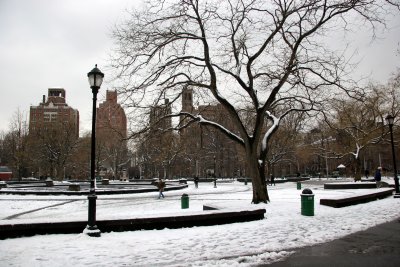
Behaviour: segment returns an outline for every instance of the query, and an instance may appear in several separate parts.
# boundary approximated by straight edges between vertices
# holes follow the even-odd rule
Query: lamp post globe
[[[399,181],[397,175],[397,170],[395,153],[393,135],[393,130],[394,120],[394,116],[390,115],[387,115],[385,119],[389,127],[391,139],[391,143],[393,162],[394,175],[395,189],[395,197],[400,197],[399,185]]]
[[[91,89],[95,88],[99,89],[100,88],[103,81],[104,75],[97,67],[97,63],[94,68],[87,74],[90,86]]]
[[[389,126],[390,127],[392,127],[394,123],[394,115],[393,117],[390,113],[389,115],[387,115],[385,119],[387,123]]]
[[[104,75],[97,67],[97,63],[94,68],[87,74],[90,86],[92,90],[93,96],[92,121],[91,149],[91,156],[90,179],[90,189],[88,197],[88,223],[86,229],[83,231],[88,235],[94,237],[100,237],[101,233],[96,224],[96,200],[97,198],[95,188],[95,164],[96,160],[95,158],[96,136],[96,112],[97,94],[103,81]]]

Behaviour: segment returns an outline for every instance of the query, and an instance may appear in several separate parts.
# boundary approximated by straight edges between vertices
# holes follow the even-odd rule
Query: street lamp
[[[214,171],[213,169],[214,174],[213,172],[214,178],[216,178],[216,157],[214,154],[213,158],[214,162],[214,167],[213,165]]]
[[[394,145],[393,136],[393,130],[394,120],[394,116],[393,116],[389,114],[386,118],[385,118],[389,126],[391,139],[392,154],[393,160],[394,174],[395,190],[396,194],[395,197],[400,197],[399,186],[399,181],[397,175],[397,171],[396,162]]]
[[[87,74],[90,86],[92,90],[93,96],[92,122],[91,148],[91,158],[90,191],[88,197],[88,224],[84,232],[88,235],[94,237],[100,237],[101,233],[96,224],[96,200],[97,198],[95,190],[95,154],[96,136],[95,132],[96,118],[96,109],[97,95],[103,80],[104,74],[98,69],[96,64],[94,68]]]
[[[216,183],[217,180],[216,175],[216,157],[214,154],[214,188],[217,188]]]

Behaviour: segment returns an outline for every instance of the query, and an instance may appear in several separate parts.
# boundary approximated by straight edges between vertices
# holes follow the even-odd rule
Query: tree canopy
[[[183,88],[188,86],[194,89],[198,100],[221,103],[233,123],[231,129],[220,123],[216,123],[199,114],[178,111],[169,115],[179,117],[183,115],[198,123],[217,129],[242,146],[246,153],[248,172],[252,179],[254,203],[265,202],[269,200],[265,182],[264,171],[269,141],[278,128],[282,119],[292,112],[306,112],[322,109],[324,103],[338,93],[359,98],[363,93],[351,78],[345,54],[339,53],[323,40],[325,36],[335,31],[344,30],[355,16],[374,27],[377,23],[384,23],[384,14],[390,6],[399,7],[399,1],[357,0],[283,0],[278,1],[244,0],[207,1],[195,0],[148,0],[143,10],[132,11],[130,18],[114,29],[114,38],[117,43],[112,64],[117,71],[117,78],[127,82],[120,87],[130,107],[143,111],[159,103],[165,97],[172,99],[172,104],[179,98]],[[254,123],[249,127],[239,112],[245,107],[252,114]]]

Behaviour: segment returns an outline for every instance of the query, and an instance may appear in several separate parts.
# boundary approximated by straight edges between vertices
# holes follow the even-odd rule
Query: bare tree
[[[299,147],[304,126],[306,121],[305,114],[299,113],[292,113],[284,118],[281,123],[279,128],[274,136],[270,140],[267,158],[266,158],[268,173],[277,176],[274,172],[274,165],[285,162],[290,163],[296,163],[296,148]],[[297,167],[296,172],[299,171]]]
[[[385,86],[380,86],[371,84],[368,86],[366,96],[359,100],[355,99],[337,99],[331,101],[331,116],[326,118],[326,122],[335,132],[336,146],[332,147],[328,154],[333,154],[338,158],[342,158],[348,155],[353,157],[354,180],[361,180],[362,170],[362,166],[360,156],[361,152],[370,146],[382,142],[387,134],[387,129],[384,127],[386,115],[393,112],[399,114],[398,96],[396,96],[395,87]]]
[[[244,148],[249,175],[252,179],[253,191],[253,203],[268,202],[269,198],[265,183],[264,172],[269,140],[277,130],[283,118],[293,112],[304,112],[318,108],[322,101],[339,90],[349,95],[355,95],[358,91],[348,89],[346,61],[342,54],[337,55],[322,41],[325,34],[348,27],[347,21],[356,15],[373,25],[383,22],[383,12],[386,4],[399,6],[398,1],[360,0],[285,0],[275,1],[237,0],[215,1],[185,0],[148,0],[144,10],[132,11],[130,19],[115,29],[114,37],[118,45],[112,65],[118,70],[117,77],[126,81],[119,91],[124,91],[131,107],[143,108],[156,104],[165,96],[171,99],[177,99],[183,86],[189,86],[205,100],[217,102],[221,104],[233,123],[233,129],[197,114],[182,112],[169,115],[179,117],[183,115],[195,122],[217,129]],[[246,128],[238,112],[243,106],[250,107],[254,116],[254,123],[251,128]],[[265,132],[266,118],[272,122]]]
[[[395,117],[397,121],[395,124],[398,124],[400,112],[400,69],[397,69],[396,73],[393,74],[391,78],[387,84],[383,89],[385,93],[383,96],[384,97],[383,102],[386,103],[387,107],[387,112]],[[381,95],[378,96],[382,97]]]
[[[31,132],[30,133],[30,147],[31,155],[36,158],[38,166],[44,174],[50,175],[50,177],[55,177],[61,180],[64,176],[65,172],[66,164],[70,162],[71,157],[78,145],[79,140],[74,133],[75,129],[74,125],[68,121],[66,122],[54,122],[53,124],[45,125]]]
[[[4,131],[0,131],[0,164],[3,165],[7,165],[11,157],[9,151],[7,151],[6,146],[6,141],[7,133]]]
[[[28,130],[28,125],[27,120],[26,113],[21,111],[17,109],[10,120],[9,131],[4,137],[3,146],[4,151],[8,153],[8,162],[11,166],[13,171],[13,175],[18,177],[19,180],[24,176],[30,175],[27,171],[29,167],[29,159],[27,142]]]
[[[166,133],[162,132],[158,133],[151,132],[150,134],[143,136],[142,141],[137,147],[137,152],[140,159],[141,166],[143,173],[146,178],[152,178],[157,177],[168,178],[175,173],[174,168],[177,158],[184,154],[182,148],[177,145],[178,139],[176,135],[170,132]]]
[[[114,133],[109,131],[103,131],[98,134],[96,141],[96,160],[97,172],[100,168],[104,168],[110,171],[110,175],[119,178],[120,169],[119,166],[123,165],[127,160],[127,143],[125,139]]]
[[[83,137],[79,138],[76,149],[74,150],[72,155],[69,159],[69,172],[72,179],[88,179],[90,176],[90,171],[91,149],[91,132],[87,132],[83,134]],[[97,147],[96,150],[97,153]]]

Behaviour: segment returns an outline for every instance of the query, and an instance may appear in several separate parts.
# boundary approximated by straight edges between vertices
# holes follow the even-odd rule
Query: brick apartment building
[[[104,102],[100,103],[97,109],[96,128],[96,132],[99,136],[102,135],[111,135],[116,138],[121,139],[125,139],[127,136],[127,120],[125,112],[121,105],[117,101],[117,92],[106,90],[106,99]]]
[[[97,109],[96,128],[96,137],[98,148],[98,154],[101,172],[100,175],[109,178],[118,178],[126,174],[121,173],[129,168],[129,163],[127,160],[127,120],[125,112],[121,105],[117,101],[117,92],[106,90],[106,99],[104,102],[100,103]]]
[[[30,106],[29,132],[32,133],[39,129],[57,125],[57,123],[66,123],[70,124],[72,128],[72,132],[77,139],[79,136],[79,111],[69,106],[66,102],[66,93],[65,89],[61,88],[49,88],[47,100],[45,95],[44,95],[41,103],[37,106]]]

